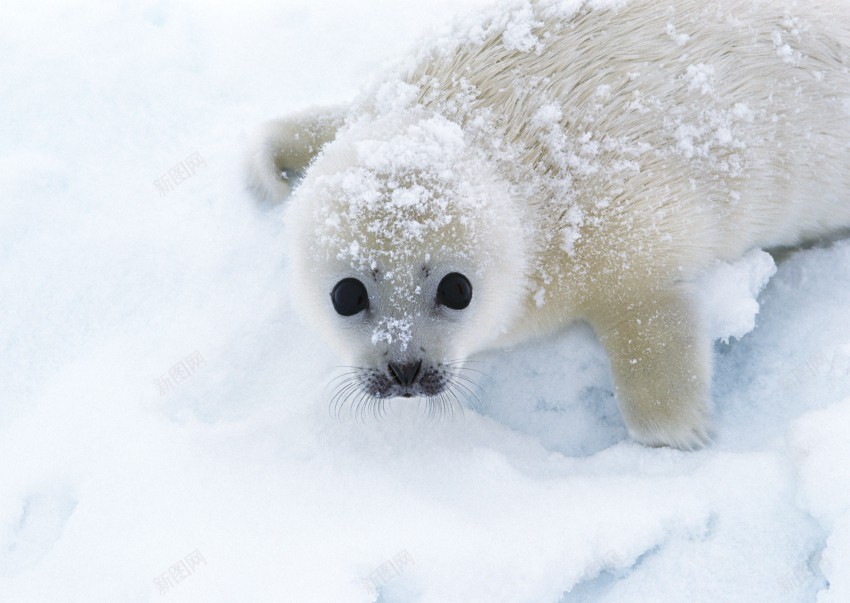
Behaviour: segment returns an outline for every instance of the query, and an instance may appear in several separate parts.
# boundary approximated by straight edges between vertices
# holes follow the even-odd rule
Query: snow
[[[629,441],[614,401],[605,356],[591,331],[582,324],[541,343],[475,358],[480,388],[466,412],[436,422],[409,401],[390,404],[382,421],[329,414],[326,386],[338,362],[332,351],[295,317],[284,256],[283,211],[256,205],[242,186],[241,159],[248,132],[262,120],[312,104],[345,101],[387,61],[460,8],[476,10],[485,0],[444,1],[378,0],[364,7],[336,0],[256,0],[238,5],[166,0],[132,4],[5,1],[0,15],[0,298],[0,601],[7,602],[221,601],[484,602],[800,601],[841,602],[850,599],[850,347],[850,242],[799,251],[777,263],[758,251],[705,277],[703,299],[716,344],[714,391],[718,441],[697,453],[644,448]],[[515,44],[532,43],[518,20]]]
[[[701,292],[700,300],[708,325],[709,332],[712,338],[727,343],[732,336],[739,339],[754,329],[759,307],[757,296],[776,272],[776,265],[771,255],[764,251],[756,249],[751,251],[738,261],[733,263],[719,263],[712,271],[705,275],[698,287]]]
[[[524,52],[528,52],[534,49],[538,54],[541,50],[541,44],[540,40],[531,30],[541,26],[543,22],[535,21],[533,12],[530,5],[525,5],[520,7],[511,17],[508,23],[503,36],[503,42],[507,48]]]
[[[850,422],[850,400],[846,400],[819,411],[809,413],[795,421],[790,432],[790,447],[794,465],[800,479],[799,505],[810,512],[829,532],[825,549],[821,552],[819,563],[825,576],[830,582],[830,590],[818,594],[818,602],[847,600],[850,596],[850,581],[846,572],[841,566],[845,564],[850,552],[850,485],[846,477],[847,467],[839,461],[850,457],[850,441],[846,436],[846,427]],[[822,484],[831,484],[831,488],[824,488]]]

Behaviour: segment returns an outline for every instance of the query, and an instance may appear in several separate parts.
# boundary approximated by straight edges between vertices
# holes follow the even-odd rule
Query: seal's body
[[[299,303],[361,369],[352,388],[366,397],[423,396],[442,400],[462,386],[460,360],[488,346],[513,343],[583,318],[593,326],[609,354],[618,401],[631,434],[642,443],[694,448],[709,440],[710,344],[694,303],[694,280],[717,260],[733,260],[751,248],[791,245],[850,226],[850,6],[838,0],[820,3],[747,0],[642,0],[570,3],[542,0],[512,3],[465,23],[422,47],[412,60],[348,108],[308,113],[268,124],[251,162],[249,183],[262,196],[278,200],[290,192],[280,174],[307,167],[303,183],[293,196],[290,223]]]

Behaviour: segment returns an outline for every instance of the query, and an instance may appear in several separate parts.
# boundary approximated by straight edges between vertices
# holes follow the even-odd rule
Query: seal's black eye
[[[463,275],[459,273],[450,273],[443,278],[438,286],[436,302],[449,308],[457,310],[465,309],[470,303],[472,298],[472,286],[468,279]]]
[[[363,283],[355,278],[347,278],[338,282],[333,289],[331,293],[332,302],[337,313],[343,316],[352,316],[368,308],[369,306],[368,293]]]

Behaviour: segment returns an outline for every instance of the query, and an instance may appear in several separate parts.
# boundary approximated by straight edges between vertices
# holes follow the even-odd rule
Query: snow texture
[[[493,352],[475,359],[481,398],[462,416],[431,422],[415,407],[397,400],[384,420],[361,422],[328,416],[325,386],[336,357],[294,317],[284,258],[281,209],[258,208],[243,187],[240,158],[247,131],[261,120],[311,104],[348,100],[390,58],[462,5],[476,10],[484,1],[373,1],[368,8],[337,0],[254,1],[237,5],[165,0],[139,3],[28,3],[6,0],[0,14],[0,302],[0,598],[4,603],[149,601],[554,602],[733,601],[842,603],[850,599],[850,243],[795,252],[778,264],[758,251],[705,277],[703,300],[716,345],[714,393],[719,438],[711,448],[696,453],[644,448],[629,441],[615,405],[604,354],[589,329],[578,324],[563,336],[508,352]],[[517,13],[504,42],[531,53],[541,42]],[[694,65],[691,83],[710,94],[712,73]],[[795,60],[785,37],[776,38],[777,54]],[[701,152],[696,136],[682,131],[681,143]],[[746,107],[735,118],[735,135],[745,133]],[[544,107],[538,117],[542,125],[554,117]],[[675,29],[660,33],[686,43]]]

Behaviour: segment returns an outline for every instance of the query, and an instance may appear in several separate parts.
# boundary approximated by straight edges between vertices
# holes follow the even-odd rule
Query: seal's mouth
[[[371,368],[352,367],[332,381],[334,389],[330,404],[337,417],[347,405],[352,414],[364,415],[367,410],[377,417],[383,414],[385,401],[393,398],[418,399],[428,404],[428,414],[435,416],[449,412],[453,414],[455,405],[462,410],[462,399],[478,398],[474,390],[479,388],[470,377],[462,373],[463,369],[460,363],[431,366],[426,366],[420,361],[404,363],[389,363],[384,370]]]
[[[447,387],[450,381],[450,374],[438,366],[430,366],[424,367],[421,360],[411,362],[397,363],[389,363],[382,379],[370,379],[364,384],[370,394],[378,398],[389,398],[398,397],[407,398],[420,397],[427,398],[440,395]]]

